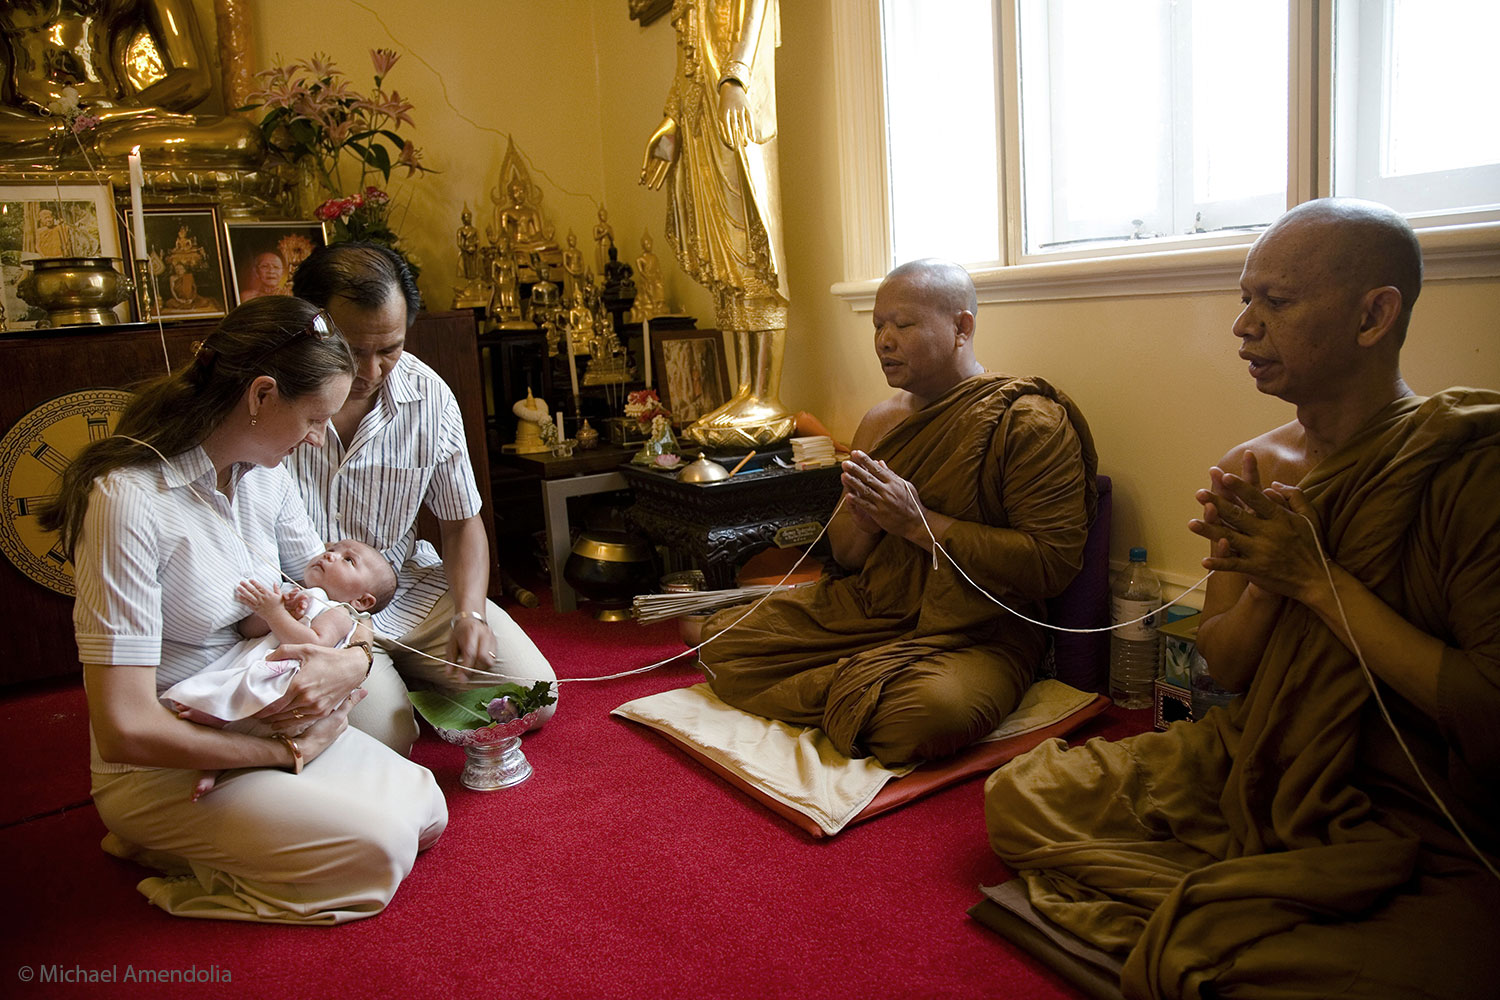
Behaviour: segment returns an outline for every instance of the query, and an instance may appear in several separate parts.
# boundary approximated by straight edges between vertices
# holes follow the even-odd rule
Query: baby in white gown
[[[167,689],[160,698],[182,718],[205,725],[263,736],[277,732],[294,737],[318,720],[310,717],[299,727],[272,727],[254,716],[284,696],[301,663],[295,659],[267,660],[267,656],[284,643],[312,643],[337,648],[372,638],[366,618],[390,602],[396,587],[396,573],[376,549],[349,538],[335,543],[309,564],[304,574],[304,587],[285,590],[247,579],[236,587],[236,597],[253,611],[239,623],[239,631],[246,638],[204,669]],[[217,772],[206,772],[195,788],[194,799],[212,789]]]

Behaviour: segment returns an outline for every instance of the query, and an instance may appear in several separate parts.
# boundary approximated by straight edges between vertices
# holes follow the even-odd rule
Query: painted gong
[[[43,502],[55,496],[61,474],[86,443],[108,436],[133,394],[120,389],[94,388],[64,394],[32,408],[0,440],[0,489],[3,493],[4,516],[0,518],[0,549],[24,575],[61,595],[74,596],[73,565],[63,554],[57,533],[43,531],[37,523],[36,511]]]

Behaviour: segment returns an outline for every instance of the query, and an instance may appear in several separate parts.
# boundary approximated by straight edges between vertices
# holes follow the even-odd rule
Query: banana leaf
[[[509,696],[516,700],[523,715],[554,702],[548,682],[540,681],[529,689],[510,683],[488,687],[454,692],[431,690],[408,691],[408,696],[415,709],[430,724],[436,728],[455,730],[468,730],[487,727],[495,723],[486,710],[489,701],[502,696]]]

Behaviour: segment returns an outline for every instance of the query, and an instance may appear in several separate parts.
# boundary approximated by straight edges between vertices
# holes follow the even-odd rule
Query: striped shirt
[[[89,664],[155,666],[157,694],[204,668],[242,640],[234,627],[249,611],[233,594],[237,584],[248,577],[270,585],[282,579],[277,569],[299,581],[311,559],[323,550],[290,476],[281,467],[234,466],[228,496],[217,490],[215,467],[201,448],[193,448],[168,462],[122,468],[96,480],[74,553],[76,595],[73,616],[79,660]],[[102,765],[104,770],[129,770],[127,766]]]
[[[377,549],[399,572],[395,599],[371,620],[380,635],[400,637],[422,623],[447,588],[441,560],[430,542],[416,539],[416,518],[424,505],[440,520],[464,520],[480,513],[482,502],[466,447],[463,420],[453,393],[437,373],[410,353],[403,353],[382,384],[373,408],[361,421],[347,447],[330,424],[322,449],[304,443],[283,462],[299,486],[316,531],[329,542],[352,537]]]

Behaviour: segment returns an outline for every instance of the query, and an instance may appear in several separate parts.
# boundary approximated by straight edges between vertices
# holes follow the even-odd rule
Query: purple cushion
[[[1061,594],[1047,602],[1048,620],[1055,625],[1074,628],[1103,628],[1109,625],[1109,564],[1112,487],[1109,477],[1101,474],[1097,477],[1098,491],[1097,511],[1086,540],[1082,569]],[[1109,632],[1083,633],[1053,632],[1056,679],[1081,690],[1104,692],[1107,686],[1109,653]]]

